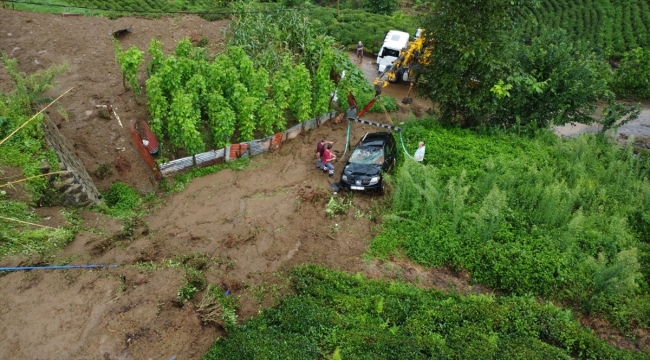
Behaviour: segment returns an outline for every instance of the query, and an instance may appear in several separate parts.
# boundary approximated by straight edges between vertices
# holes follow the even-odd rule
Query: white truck
[[[391,65],[400,55],[401,51],[406,48],[409,42],[409,34],[405,32],[395,30],[391,30],[387,33],[377,58],[377,69],[380,74],[386,71],[387,66]]]

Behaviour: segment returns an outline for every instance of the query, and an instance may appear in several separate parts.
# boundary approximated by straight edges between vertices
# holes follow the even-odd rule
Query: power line
[[[101,11],[107,11],[127,13],[136,13],[159,14],[175,14],[198,15],[224,15],[241,14],[264,13],[272,13],[288,11],[292,11],[296,9],[286,9],[288,8],[273,10],[243,11],[233,11],[231,10],[219,12],[205,11],[198,12],[186,11],[175,11],[153,10],[132,10],[120,9],[102,8],[70,5],[41,3],[35,2],[29,2],[17,0],[0,0],[1,2],[5,2],[17,4],[31,5],[53,7],[58,7],[75,9],[79,9]]]

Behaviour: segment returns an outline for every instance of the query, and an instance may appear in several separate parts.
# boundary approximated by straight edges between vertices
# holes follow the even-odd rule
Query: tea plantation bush
[[[356,49],[356,45],[359,40],[363,42],[365,52],[371,54],[377,54],[379,51],[386,35],[389,30],[398,30],[407,32],[412,35],[414,34],[420,24],[415,17],[406,15],[391,16],[369,13],[365,11],[348,9],[341,10],[337,16],[336,9],[325,7],[309,7],[308,12],[312,25],[318,33],[326,34],[336,39],[339,44],[350,50]]]
[[[626,51],[639,47],[650,47],[650,7],[647,1],[639,0],[624,0],[620,1],[606,0],[542,0],[539,7],[531,5],[521,10],[522,26],[524,33],[531,37],[538,35],[542,27],[555,28],[562,27],[577,40],[585,40],[590,42],[606,56],[620,57]]]
[[[627,97],[642,99],[646,99],[650,98],[650,47],[646,49],[637,48],[625,53],[620,63],[620,67],[614,72],[611,87],[618,94]]]
[[[448,295],[432,290],[424,290],[399,282],[390,283],[366,280],[359,274],[354,276],[313,266],[291,269],[291,283],[296,295],[285,298],[279,306],[266,310],[259,316],[237,327],[229,329],[228,337],[217,340],[204,359],[315,359],[319,358],[346,359],[476,359],[565,359],[575,358],[643,359],[645,354],[621,351],[606,344],[576,322],[569,311],[559,309],[549,304],[541,304],[530,297],[495,297],[488,295],[470,296]]]
[[[394,176],[393,214],[387,217],[383,232],[376,237],[369,248],[375,256],[386,257],[392,254],[403,254],[418,263],[428,266],[447,266],[471,271],[474,281],[511,294],[531,294],[567,301],[585,311],[605,314],[608,319],[623,328],[636,325],[650,327],[650,297],[648,293],[648,232],[650,216],[650,184],[647,179],[648,163],[645,158],[635,156],[631,148],[621,149],[601,136],[585,135],[573,140],[563,140],[546,131],[534,139],[504,135],[481,135],[465,130],[440,128],[429,122],[405,125],[404,137],[413,148],[419,139],[426,142],[425,167],[408,159]]]

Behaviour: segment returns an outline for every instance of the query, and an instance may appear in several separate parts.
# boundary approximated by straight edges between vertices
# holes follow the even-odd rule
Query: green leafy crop
[[[650,184],[647,179],[648,158],[635,156],[631,147],[622,149],[602,136],[586,135],[570,140],[564,140],[546,131],[533,138],[502,134],[482,135],[457,129],[444,129],[425,122],[407,124],[402,134],[408,150],[413,149],[420,140],[426,144],[425,167],[407,158],[394,177],[393,212],[383,224],[384,231],[375,238],[370,246],[371,253],[381,258],[401,252],[416,262],[428,266],[448,266],[471,271],[473,281],[510,294],[531,294],[565,301],[585,311],[603,314],[622,328],[637,325],[650,327],[647,315],[650,303],[647,282],[647,230],[650,208]]]
[[[551,304],[541,304],[531,297],[494,297],[490,295],[448,295],[432,290],[423,290],[403,283],[366,280],[360,273],[354,276],[314,266],[292,268],[291,285],[296,294],[284,299],[277,307],[265,310],[261,315],[229,330],[228,337],[218,339],[203,359],[226,359],[279,358],[302,359],[330,358],[353,359],[429,359],[434,358],[457,359],[487,358],[492,359],[563,359],[580,358],[643,359],[643,354],[619,350],[607,344],[577,322],[569,311],[559,309]]]

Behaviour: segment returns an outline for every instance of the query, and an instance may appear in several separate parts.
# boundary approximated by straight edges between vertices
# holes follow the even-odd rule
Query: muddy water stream
[[[421,114],[434,106],[430,100],[419,98],[417,88],[413,88],[409,94],[409,83],[399,82],[401,83],[392,83],[382,89],[382,94],[395,98],[402,111],[410,108],[414,113]],[[643,109],[640,114],[639,118],[620,127],[617,131],[615,136],[618,141],[624,143],[629,136],[633,135],[637,138],[644,137],[650,137],[650,103],[642,103]],[[559,136],[570,137],[585,133],[596,133],[602,130],[601,124],[593,124],[589,125],[581,124],[567,124],[562,126],[555,126],[551,129]],[[377,77],[376,57],[372,55],[365,55],[361,63],[357,60],[355,51],[350,51],[349,56],[351,60],[359,69],[363,71],[365,77],[371,85]],[[405,105],[400,102],[407,96],[413,98],[413,103],[410,105]],[[602,108],[600,105],[598,110],[594,116],[596,119],[600,119]]]

